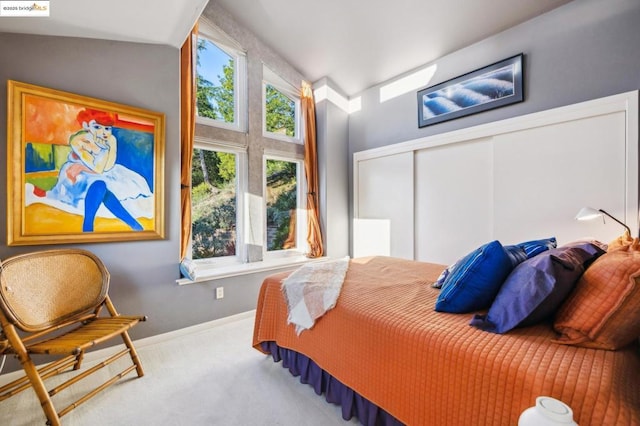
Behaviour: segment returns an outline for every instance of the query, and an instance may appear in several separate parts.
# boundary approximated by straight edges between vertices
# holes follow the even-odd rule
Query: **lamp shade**
[[[607,216],[624,227],[629,235],[631,235],[630,228],[624,223],[614,217],[602,209],[597,209],[590,207],[583,207],[578,213],[575,218],[577,220],[591,220],[596,218],[601,217]]]
[[[603,213],[600,211],[591,207],[584,207],[580,209],[575,218],[577,220],[592,220],[603,216]]]

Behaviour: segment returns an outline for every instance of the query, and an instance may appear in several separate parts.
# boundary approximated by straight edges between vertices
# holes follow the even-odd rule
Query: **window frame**
[[[266,151],[263,155],[263,215],[262,219],[263,233],[263,260],[271,260],[304,255],[309,252],[308,243],[306,239],[307,233],[307,216],[306,199],[307,187],[304,169],[304,157],[275,151]],[[296,177],[296,191],[297,195],[296,216],[296,247],[291,249],[275,250],[268,250],[267,229],[267,199],[266,195],[267,183],[267,160],[273,160],[293,162],[297,164]]]
[[[247,96],[247,63],[246,52],[234,41],[220,29],[205,18],[200,18],[197,39],[204,38],[234,59],[234,122],[230,123],[223,121],[199,116],[196,112],[195,123],[231,130],[242,132],[247,132],[248,103]],[[197,58],[197,42],[194,47]],[[194,66],[194,72],[197,76],[197,67]]]
[[[246,194],[248,190],[248,167],[247,148],[232,144],[196,136],[193,149],[207,149],[213,151],[231,153],[236,155],[236,252],[234,256],[212,257],[192,260],[201,269],[208,269],[245,263],[247,258],[247,249],[245,236],[246,228],[248,222],[245,200]],[[192,234],[188,249],[188,257],[192,258],[192,246],[193,236]]]
[[[301,97],[299,91],[268,68],[263,65],[262,98],[262,133],[263,137],[279,140],[292,143],[301,144],[305,142],[302,134],[304,130],[301,118]],[[294,129],[295,136],[293,137],[267,131],[266,124],[266,91],[267,85],[272,86],[282,94],[293,101],[295,106]]]

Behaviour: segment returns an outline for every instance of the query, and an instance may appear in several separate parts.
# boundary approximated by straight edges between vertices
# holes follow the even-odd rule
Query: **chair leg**
[[[126,346],[129,350],[130,355],[133,363],[135,364],[138,377],[144,377],[144,372],[142,366],[137,353],[129,336],[127,331],[124,331],[121,336]],[[109,313],[113,316],[117,316],[118,314],[109,296],[106,296],[104,303]]]
[[[73,366],[73,370],[78,370],[82,367],[81,366],[84,356],[84,351],[82,351],[76,356],[75,361]]]
[[[129,350],[129,353],[133,363],[135,364],[138,377],[143,377],[144,373],[141,362],[130,338],[126,331],[120,334],[125,344]]]
[[[37,368],[31,359],[22,341],[21,341],[15,328],[7,323],[4,316],[0,315],[0,322],[7,337],[9,342],[13,348],[20,361],[27,376],[39,400],[45,415],[48,420],[47,424],[54,426],[60,426],[60,419],[44,383]]]
[[[61,422],[44,383],[39,374],[35,365],[28,356],[20,355],[21,362],[26,373],[39,400],[46,417],[48,418],[47,425],[60,426]]]

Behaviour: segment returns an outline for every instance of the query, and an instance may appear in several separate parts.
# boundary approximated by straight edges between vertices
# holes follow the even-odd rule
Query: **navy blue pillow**
[[[521,248],[525,251],[528,259],[533,257],[547,250],[557,247],[557,241],[555,237],[550,237],[550,238],[535,240],[523,242],[516,245]]]
[[[530,258],[534,257],[539,254],[550,249],[557,247],[557,242],[555,237],[551,237],[545,239],[533,240],[524,242],[514,245],[504,246],[512,261],[514,267],[523,261]]]
[[[555,237],[551,237],[545,239],[533,240],[524,242],[514,245],[503,246],[512,263],[513,268],[523,261],[549,249],[557,247],[557,242]],[[457,262],[446,268],[432,285],[435,288],[441,288],[445,280],[457,263]]]
[[[464,313],[488,308],[495,297],[505,279],[513,268],[509,257],[500,242],[495,240],[480,247],[467,255],[456,263],[444,280],[441,291],[435,305],[435,310],[440,312],[459,313]]]
[[[525,250],[517,245],[502,246],[509,257],[513,268],[528,258]]]
[[[569,294],[588,265],[605,252],[592,243],[583,243],[565,247],[551,249],[529,259],[518,265],[505,280],[489,310],[486,315],[475,315],[470,324],[486,331],[497,333],[505,333],[517,327],[532,325],[551,317]]]

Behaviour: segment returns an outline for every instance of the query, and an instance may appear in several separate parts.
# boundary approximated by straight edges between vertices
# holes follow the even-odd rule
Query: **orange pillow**
[[[621,247],[626,246],[633,244],[634,240],[630,235],[629,233],[625,231],[626,232],[613,240],[608,244],[608,246],[607,250],[613,250]]]
[[[590,265],[580,279],[572,293],[558,310],[554,324],[554,328],[561,336],[554,342],[592,348],[615,350],[626,346],[640,336],[640,246],[637,237],[631,244],[617,247],[603,255]]]

